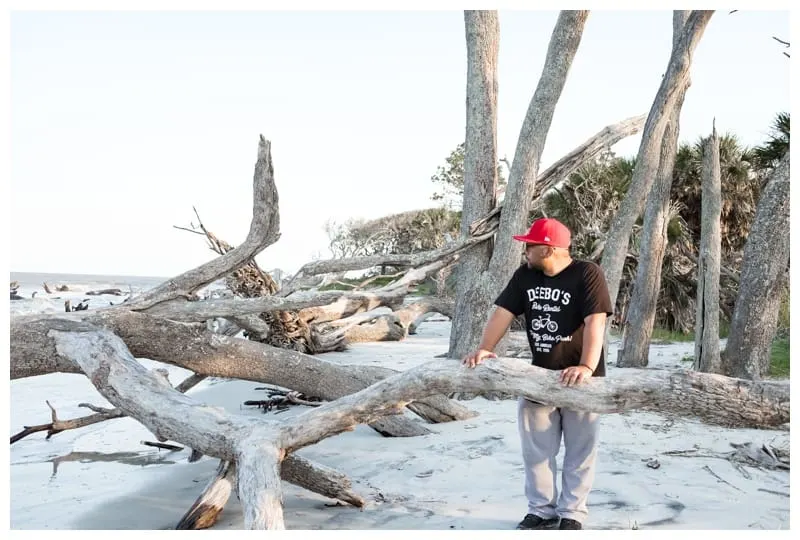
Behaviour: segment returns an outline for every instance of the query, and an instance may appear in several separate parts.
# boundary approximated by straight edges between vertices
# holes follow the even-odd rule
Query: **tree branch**
[[[275,186],[271,153],[271,143],[261,135],[259,141],[258,154],[253,181],[253,217],[247,238],[241,245],[229,252],[192,270],[173,278],[136,298],[128,302],[127,309],[145,310],[159,303],[178,298],[192,298],[195,292],[245,264],[266,247],[277,241],[280,236],[280,224],[278,206],[278,194]]]
[[[534,366],[516,359],[500,358],[485,363],[474,369],[462,367],[458,360],[444,360],[429,362],[377,383],[366,389],[331,402],[286,421],[281,428],[281,446],[291,452],[327,437],[352,429],[356,425],[387,414],[391,414],[401,407],[432,392],[501,393],[521,396],[548,405],[607,414],[635,409],[669,413],[698,419],[705,423],[730,427],[776,427],[789,422],[790,385],[774,382],[756,382],[688,371],[666,372],[630,368],[618,377],[596,378],[579,387],[565,387],[559,381],[559,373]]]

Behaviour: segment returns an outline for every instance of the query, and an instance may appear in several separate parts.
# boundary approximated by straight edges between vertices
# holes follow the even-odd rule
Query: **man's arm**
[[[585,317],[581,359],[580,364],[589,368],[593,374],[599,363],[604,340],[605,326],[607,315],[604,313],[595,313]]]
[[[494,349],[505,334],[513,321],[515,317],[511,312],[504,308],[497,306],[490,317],[485,328],[479,348],[488,351],[494,351]]]
[[[497,305],[485,327],[480,344],[477,350],[471,353],[463,359],[463,364],[469,367],[474,367],[482,362],[486,358],[496,357],[493,351],[508,329],[515,318],[514,314],[508,310]]]
[[[596,368],[599,363],[604,339],[606,313],[594,313],[584,317],[584,325],[581,360],[579,365],[569,367],[562,371],[560,379],[562,383],[568,386],[574,386],[582,383],[593,375]]]

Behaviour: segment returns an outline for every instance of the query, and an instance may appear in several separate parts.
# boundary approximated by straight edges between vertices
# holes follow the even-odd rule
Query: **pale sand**
[[[479,398],[463,403],[481,414],[471,420],[430,426],[435,434],[418,438],[388,439],[363,426],[300,451],[301,455],[347,474],[369,502],[363,512],[349,507],[327,507],[333,501],[284,483],[285,520],[289,529],[512,529],[526,512],[522,464],[515,417],[516,401],[491,401]],[[789,497],[760,490],[789,494],[789,473],[745,468],[752,478],[747,479],[725,459],[665,456],[662,451],[698,448],[721,452],[731,451],[729,443],[788,441],[789,432],[716,428],[694,421],[648,413],[632,412],[603,417],[596,481],[589,501],[590,517],[586,528],[599,529],[785,529],[789,527]],[[187,463],[188,450],[170,453],[142,446],[139,442],[155,438],[132,419],[121,419],[55,436],[50,442],[40,433],[11,446],[11,493],[10,520],[12,529],[160,529],[173,527],[215,471],[217,460],[206,457],[194,464]],[[50,418],[44,400],[49,398],[63,419],[87,413],[76,405],[82,401],[106,405],[85,377],[66,375],[51,375],[11,382],[11,434],[26,424],[40,424]],[[432,359],[447,350],[449,322],[427,321],[418,334],[398,343],[354,344],[349,351],[322,355],[327,360],[340,363],[384,365],[402,370]],[[253,390],[260,384],[238,381],[211,381],[190,392],[195,398],[243,414],[263,414],[240,406],[247,399],[263,399],[264,393]],[[682,369],[688,366],[680,360],[693,352],[691,343],[651,346],[652,369]],[[237,529],[242,527],[241,506],[233,495],[216,528]],[[169,367],[173,383],[189,374],[183,370]],[[52,458],[64,456],[54,477]],[[652,457],[662,464],[657,470],[645,466]],[[302,406],[277,416],[301,414]]]

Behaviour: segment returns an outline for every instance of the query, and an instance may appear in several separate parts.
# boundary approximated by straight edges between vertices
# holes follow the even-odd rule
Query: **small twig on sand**
[[[183,447],[165,443],[148,441],[140,441],[140,443],[144,445],[158,448],[173,451],[179,451],[183,450]]]
[[[725,480],[718,475],[707,465],[706,465],[702,467],[720,481],[732,487],[738,491],[743,492],[742,490],[729,482]]]
[[[789,498],[791,496],[787,493],[785,493],[771,490],[763,488],[758,488],[758,491],[760,491]]]
[[[46,402],[51,411],[51,423],[32,426],[25,426],[22,431],[10,437],[10,445],[30,435],[38,432],[47,431],[46,440],[63,431],[77,429],[116,418],[121,418],[127,416],[119,409],[110,409],[92,405],[87,403],[81,403],[77,406],[92,410],[95,414],[67,420],[59,420],[55,409],[47,400]],[[175,389],[183,393],[206,378],[206,376],[193,374],[177,386]]]

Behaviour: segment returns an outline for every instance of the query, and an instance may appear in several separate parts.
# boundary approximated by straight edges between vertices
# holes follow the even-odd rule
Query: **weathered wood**
[[[722,357],[722,369],[725,374],[750,379],[759,379],[767,374],[770,363],[772,341],[775,335],[782,293],[786,284],[785,272],[789,259],[790,249],[790,202],[789,195],[790,173],[790,155],[788,151],[771,175],[761,195],[753,224],[745,247],[739,289],[727,344]]]
[[[233,462],[221,460],[215,475],[208,483],[199,497],[179,521],[175,528],[179,530],[196,530],[210,528],[217,522],[219,516],[228,500],[236,482],[236,466]]]
[[[373,296],[370,292],[347,293],[336,291],[319,293],[300,293],[290,298],[284,298],[273,296],[254,298],[212,298],[194,301],[183,299],[170,300],[146,310],[149,315],[177,321],[187,322],[202,321],[218,317],[231,317],[275,311],[293,311],[318,306],[324,306],[343,298],[349,298],[345,302],[365,302]]]
[[[407,292],[401,288],[393,291],[386,292],[379,290],[372,292],[356,292],[344,294],[340,293],[335,301],[301,309],[298,315],[307,323],[317,324],[335,321],[366,312],[385,306],[389,307],[401,304]]]
[[[281,484],[281,463],[286,453],[274,443],[275,436],[267,438],[257,435],[243,438],[236,444],[238,475],[238,492],[242,505],[244,517],[244,528],[250,530],[281,530],[285,528],[283,516],[283,504]]]
[[[459,361],[445,360],[430,362],[384,380],[361,391],[283,421],[237,415],[198,402],[174,390],[162,376],[146,369],[136,361],[120,338],[105,329],[63,317],[51,319],[60,325],[41,336],[56,352],[49,360],[49,369],[71,365],[74,371],[83,372],[109,402],[140,422],[160,438],[173,440],[213,457],[236,462],[238,489],[243,508],[246,528],[279,529],[284,528],[280,479],[282,462],[288,453],[338,433],[354,429],[355,425],[399,412],[407,403],[436,393],[458,391],[481,393],[492,391],[513,394],[556,406],[607,413],[631,409],[653,410],[700,418],[704,422],[735,427],[760,427],[782,425],[789,421],[789,384],[737,380],[718,375],[689,372],[659,372],[648,370],[630,370],[619,378],[592,379],[581,387],[565,387],[559,381],[559,373],[509,359],[491,360],[474,369],[465,368]]]
[[[460,235],[461,240],[470,238],[470,225],[493,209],[497,202],[497,63],[499,44],[499,27],[497,11],[465,11],[465,22],[467,53],[466,118],[464,165],[464,183]],[[455,313],[472,309],[480,309],[484,306],[467,305],[472,301],[469,291],[473,284],[471,279],[487,271],[492,255],[493,243],[482,243],[466,251],[454,269],[456,277]],[[449,349],[454,350],[454,340],[462,339],[463,328],[454,320]]]
[[[22,431],[10,437],[10,445],[30,435],[38,432],[47,431],[46,440],[61,432],[80,428],[113,419],[125,417],[125,413],[118,408],[108,409],[97,407],[87,403],[79,403],[79,407],[88,408],[97,414],[66,420],[60,420],[54,407],[47,400],[46,403],[51,411],[51,423],[32,426],[25,426]],[[184,393],[206,378],[205,376],[194,374],[188,377],[175,388],[179,392]]]
[[[478,346],[483,330],[491,311],[492,303],[521,261],[522,247],[511,237],[527,229],[530,209],[541,157],[557,103],[563,90],[570,67],[577,51],[589,11],[561,11],[552,34],[540,79],[530,103],[522,125],[508,180],[503,210],[490,261],[486,270],[474,275],[459,275],[459,279],[468,281],[471,285],[459,299],[452,325],[448,355],[452,357],[463,357]],[[464,200],[478,195],[464,191]],[[502,352],[502,345],[497,349]]]
[[[417,328],[422,321],[422,317],[429,314],[438,313],[449,318],[453,317],[455,309],[455,304],[453,300],[445,298],[435,297],[422,297],[413,303],[395,311],[394,313],[400,320],[403,326],[407,328],[409,334],[415,333]]]
[[[287,285],[287,289],[291,290],[293,283],[303,277],[372,268],[383,265],[403,268],[423,266],[436,261],[444,259],[457,254],[470,247],[486,240],[489,236],[479,236],[451,244],[438,249],[425,252],[410,254],[383,254],[342,259],[332,259],[315,261],[305,264],[295,275]]]
[[[59,319],[38,315],[11,318],[11,380],[54,372],[81,373],[73,363],[63,363],[52,343],[44,338],[50,330],[63,328],[64,320],[82,321],[110,330],[122,338],[134,356],[171,364],[207,376],[246,380],[277,385],[330,401],[358,391],[396,372],[387,368],[341,365],[294,351],[280,349],[257,342],[213,333],[198,325],[194,326],[155,318],[141,313],[106,310],[81,314],[60,315]],[[431,433],[424,425],[402,417],[384,418],[371,426],[384,435],[403,437],[424,435]],[[436,418],[445,418],[449,421],[470,418],[475,414],[457,402],[441,397],[425,401],[439,412]]]
[[[701,227],[701,234],[697,275],[695,335],[695,354],[694,367],[697,371],[721,373],[721,367],[719,332],[719,287],[721,260],[721,230],[720,221],[722,205],[720,157],[720,141],[714,126],[711,137],[703,144]]]
[[[192,298],[197,291],[245,264],[266,247],[277,241],[280,236],[280,222],[278,208],[278,193],[275,185],[270,143],[262,135],[259,139],[258,152],[253,181],[253,215],[248,236],[242,244],[224,255],[185,273],[173,278],[129,301],[127,309],[145,310],[159,303],[178,298]]]
[[[406,328],[394,313],[378,313],[366,312],[329,322],[316,327],[322,332],[337,330],[343,332],[348,343],[390,341],[400,341],[406,337]]]
[[[352,490],[352,484],[348,477],[332,468],[317,464],[296,455],[290,455],[283,461],[281,473],[282,479],[291,483],[333,499],[338,500],[362,509],[365,504],[364,499],[357,493]]]
[[[679,122],[682,106],[691,81],[687,78],[679,92],[661,139],[661,148],[656,176],[649,193],[645,207],[638,262],[629,303],[623,324],[623,338],[617,361],[618,367],[643,367],[648,365],[650,342],[655,321],[664,256],[667,248],[667,234],[670,218],[670,198],[674,166],[677,154],[680,126]],[[677,46],[691,11],[675,10],[673,14],[673,48]]]
[[[607,236],[601,262],[606,278],[612,305],[616,303],[625,259],[633,226],[641,213],[648,193],[657,174],[663,135],[679,97],[689,78],[693,54],[714,11],[693,11],[689,16],[680,39],[673,48],[666,72],[662,80],[647,118],[643,132],[632,179],[619,210],[612,221]]]
[[[536,178],[532,202],[532,209],[540,208],[545,196],[550,190],[559,188],[569,177],[575,171],[594,158],[601,152],[613,146],[622,139],[635,135],[641,130],[645,122],[646,116],[641,115],[625,119],[615,124],[607,126],[551,165]],[[470,234],[474,236],[497,230],[503,206],[502,203],[486,215],[472,223],[470,227]]]

